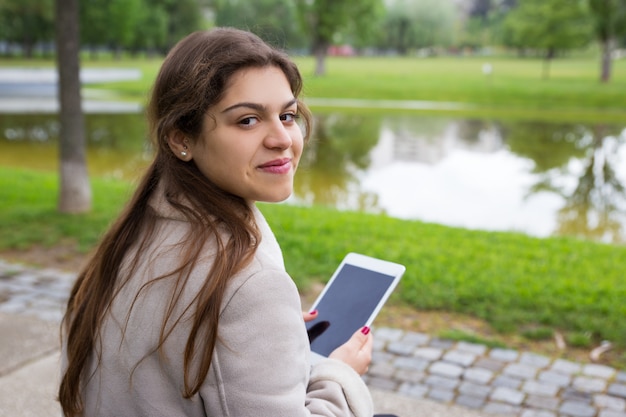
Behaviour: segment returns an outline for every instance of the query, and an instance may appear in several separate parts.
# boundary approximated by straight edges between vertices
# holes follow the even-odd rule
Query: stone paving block
[[[522,386],[521,390],[529,394],[545,396],[554,396],[560,391],[560,387],[556,385],[539,382],[535,380],[526,380]]]
[[[592,394],[588,392],[583,392],[570,387],[565,387],[561,393],[562,400],[570,400],[588,403],[591,404],[593,400]]]
[[[372,354],[372,363],[380,363],[387,362],[391,363],[396,357],[396,356],[390,353],[379,350],[383,348],[376,348],[375,344],[374,347]]]
[[[476,397],[481,398],[487,398],[490,394],[492,390],[491,386],[472,383],[471,382],[463,381],[458,388],[458,392],[464,395]]]
[[[534,409],[548,410],[555,411],[557,410],[561,402],[558,397],[551,397],[535,395],[528,395],[525,400],[524,405]]]
[[[452,390],[456,388],[459,384],[459,379],[454,379],[448,378],[436,375],[429,375],[424,382],[431,387],[437,389],[445,389]]]
[[[471,353],[472,353],[477,356],[481,356],[485,354],[487,350],[487,346],[479,344],[461,341],[457,343],[456,348],[457,350],[464,351]]]
[[[598,407],[603,408],[607,408],[616,411],[626,411],[626,401],[625,399],[609,395],[602,394],[598,394],[593,397],[593,403]]]
[[[404,383],[399,387],[398,392],[405,395],[417,398],[422,398],[426,395],[430,388],[429,386],[421,384],[416,384]]]
[[[430,361],[435,361],[441,358],[443,354],[443,350],[439,348],[427,347],[418,347],[414,352],[414,356],[420,357]]]
[[[553,371],[571,375],[580,373],[583,367],[579,364],[571,361],[560,359],[558,359],[553,362],[551,368]]]
[[[405,343],[401,341],[391,342],[387,345],[387,351],[394,354],[405,356],[411,356],[415,349],[415,346],[412,344]]]
[[[599,378],[595,378],[580,376],[574,378],[572,385],[574,389],[584,392],[593,393],[601,392],[605,390],[607,386],[607,381],[603,379]]]
[[[434,388],[428,392],[427,397],[440,402],[450,402],[454,399],[455,395],[454,391],[450,390],[435,388]]]
[[[515,350],[508,349],[494,348],[489,353],[489,357],[496,360],[503,362],[513,362],[517,360],[519,356],[519,352]]]
[[[526,409],[521,413],[520,417],[555,417],[557,416],[554,412],[544,410]]]
[[[583,366],[582,373],[584,375],[606,379],[610,379],[616,374],[616,370],[613,368],[608,366],[596,364],[587,364]]]
[[[444,349],[451,349],[454,344],[454,342],[450,340],[437,338],[432,338],[434,339],[431,339],[428,345],[432,347],[434,347]]]
[[[521,386],[523,381],[521,379],[508,376],[504,375],[499,375],[501,376],[496,377],[493,382],[493,385],[497,387],[506,387],[516,389],[520,387]]]
[[[484,368],[494,372],[498,372],[502,370],[506,366],[505,362],[500,361],[490,358],[485,357],[481,357],[474,363],[474,367]]]
[[[472,367],[465,370],[463,374],[463,379],[470,381],[476,382],[477,383],[486,384],[492,380],[494,376],[494,372],[487,369],[481,368],[476,368]]]
[[[517,363],[511,363],[503,369],[503,373],[510,376],[522,379],[533,379],[537,375],[538,371],[536,367],[531,366],[527,364]]]
[[[624,412],[612,410],[601,410],[598,415],[598,417],[626,417],[626,413]]]
[[[426,334],[417,332],[407,332],[401,339],[403,342],[412,344],[416,346],[420,346],[425,345],[429,342],[430,336]]]
[[[518,390],[513,389],[505,387],[496,387],[492,392],[490,396],[490,400],[502,402],[514,405],[520,405],[524,401],[525,395],[524,393]]]
[[[462,406],[473,409],[478,409],[483,406],[485,402],[483,398],[475,397],[467,395],[459,395],[456,399],[456,404]]]
[[[623,398],[626,398],[626,384],[621,384],[615,383],[608,386],[608,394]]]
[[[578,402],[574,401],[565,401],[559,409],[560,413],[567,416],[578,417],[594,417],[596,413],[595,408],[585,403]]]
[[[519,414],[521,410],[519,406],[515,406],[510,404],[494,402],[488,402],[483,409],[484,412],[494,414],[511,415],[515,416]]]
[[[626,372],[624,371],[620,371],[616,374],[615,379],[615,381],[620,382],[626,382]]]
[[[430,364],[430,362],[420,358],[412,357],[398,357],[393,361],[393,365],[399,369],[405,369],[418,371],[422,371],[426,369]]]
[[[394,342],[400,340],[405,333],[401,329],[397,329],[385,327],[380,328],[374,328],[375,338],[383,340],[390,342]]]
[[[387,378],[373,376],[369,376],[366,381],[367,385],[371,387],[378,388],[384,390],[390,391],[394,391],[398,388],[399,384],[395,381],[391,380]]]
[[[444,354],[443,358],[445,361],[460,365],[464,367],[470,366],[476,359],[476,355],[472,353],[456,350],[451,350]]]
[[[432,364],[428,370],[431,374],[438,375],[449,378],[457,378],[463,374],[463,368],[457,365],[451,363],[439,361]]]
[[[426,374],[421,371],[415,371],[407,369],[398,369],[394,375],[394,379],[396,379],[402,382],[416,383],[421,382],[425,378]]]
[[[519,361],[520,363],[529,365],[536,368],[545,368],[550,364],[552,360],[548,357],[541,355],[529,352],[525,352],[521,354]]]
[[[369,367],[368,374],[373,377],[391,378],[394,374],[396,372],[396,368],[390,364],[386,362],[383,363],[373,364]]]
[[[570,375],[554,371],[543,371],[539,373],[538,378],[539,381],[558,386],[563,387],[569,386],[571,384],[572,378]]]

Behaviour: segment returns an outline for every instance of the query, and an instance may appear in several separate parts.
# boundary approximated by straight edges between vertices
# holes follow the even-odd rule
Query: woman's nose
[[[292,143],[292,138],[290,132],[280,119],[272,123],[266,135],[265,140],[265,144],[268,148],[272,148],[286,149],[290,147]]]

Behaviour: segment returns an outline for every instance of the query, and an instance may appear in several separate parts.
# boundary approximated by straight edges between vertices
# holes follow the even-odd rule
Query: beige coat
[[[147,281],[170,270],[182,256],[175,246],[190,226],[169,209],[169,205],[161,200],[152,204],[163,217],[157,226],[157,233],[148,250],[144,252],[138,270],[116,298],[105,319],[98,348],[101,359],[99,367],[95,355],[91,363],[89,379],[84,391],[86,416],[147,416],[182,417],[221,416],[225,417],[372,416],[373,408],[368,389],[358,374],[342,362],[327,359],[311,367],[309,360],[310,351],[297,288],[285,270],[279,246],[261,213],[255,208],[255,215],[263,236],[262,241],[251,264],[231,279],[222,305],[218,341],[207,377],[199,392],[190,399],[184,399],[181,394],[183,385],[183,354],[190,328],[189,313],[182,310],[189,303],[211,265],[212,244],[207,246],[207,255],[191,274],[191,280],[174,306],[174,317],[183,316],[180,321],[170,323],[167,330],[171,332],[165,343],[162,356],[155,351],[164,312],[168,307],[173,286],[172,280],[162,280],[144,287]]]

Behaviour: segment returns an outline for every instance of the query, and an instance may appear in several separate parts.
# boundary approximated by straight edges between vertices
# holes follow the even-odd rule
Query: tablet
[[[318,317],[306,324],[311,344],[312,357],[313,363],[323,357],[328,357],[332,351],[347,341],[356,331],[364,326],[370,326],[380,310],[398,283],[405,270],[403,265],[355,253],[349,253],[342,261],[313,305],[311,310],[318,310]]]

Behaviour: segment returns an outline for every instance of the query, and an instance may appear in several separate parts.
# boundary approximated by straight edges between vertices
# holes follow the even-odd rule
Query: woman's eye
[[[295,113],[285,113],[280,116],[280,120],[284,122],[291,122],[295,121],[298,117],[299,116]]]
[[[247,117],[240,120],[239,120],[238,124],[244,126],[252,126],[258,123],[258,119],[255,117]]]

